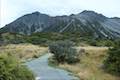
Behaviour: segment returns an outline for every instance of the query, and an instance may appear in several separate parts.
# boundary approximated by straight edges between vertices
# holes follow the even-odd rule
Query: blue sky
[[[120,17],[120,0],[0,0],[0,27],[2,27],[18,18],[25,14],[30,13],[37,11],[41,12],[42,13],[48,14],[52,16],[61,15],[69,15],[73,13],[74,14],[80,13],[81,11],[86,10],[92,10],[102,14],[108,17]]]

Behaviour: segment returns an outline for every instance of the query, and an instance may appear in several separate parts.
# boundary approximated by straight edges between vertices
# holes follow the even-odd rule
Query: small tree
[[[73,63],[79,61],[78,54],[76,51],[76,49],[72,47],[73,45],[73,43],[69,41],[58,41],[53,43],[49,46],[50,53],[51,51],[52,55],[53,53],[55,58],[58,62],[58,63],[62,63],[66,62],[69,63]]]

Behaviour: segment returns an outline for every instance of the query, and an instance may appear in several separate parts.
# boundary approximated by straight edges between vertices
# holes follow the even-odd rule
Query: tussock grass
[[[67,64],[60,64],[59,67],[62,68],[63,68],[73,73],[77,76],[79,76],[81,80],[120,80],[120,77],[117,77],[112,75],[105,72],[104,71],[102,68],[103,64],[103,60],[106,58],[106,54],[108,49],[107,47],[95,47],[89,46],[87,47],[77,47],[78,50],[82,48],[83,49],[85,49],[85,53],[81,58],[80,56],[81,60],[79,63],[71,65]]]
[[[45,53],[47,53],[48,49],[47,47],[41,47],[36,45],[28,44],[8,44],[10,45],[2,46],[0,48],[0,54],[4,53],[2,54],[6,53],[11,54],[18,58],[23,59],[35,58],[40,56],[44,54]]]

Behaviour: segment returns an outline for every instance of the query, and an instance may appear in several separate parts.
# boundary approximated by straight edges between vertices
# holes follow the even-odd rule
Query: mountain
[[[110,18],[103,16],[105,15],[99,14],[93,11],[88,11],[86,10],[78,14],[73,14],[68,16],[66,15],[62,16],[58,16],[52,17],[48,15],[40,13],[41,12],[36,12],[29,14],[25,15],[21,17],[9,24],[0,29],[0,33],[6,32],[10,32],[24,34],[30,35],[30,34],[38,32],[57,32],[61,33],[66,32],[78,32],[82,35],[86,35],[93,36],[95,38],[120,38],[120,18],[114,17],[115,18]]]

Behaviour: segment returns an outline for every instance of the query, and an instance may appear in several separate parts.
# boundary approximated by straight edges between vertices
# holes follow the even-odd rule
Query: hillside
[[[40,13],[41,12],[36,12],[29,14],[27,14],[21,17],[9,24],[0,29],[0,33],[6,32],[10,32],[24,34],[31,35],[32,33],[41,32],[57,32],[61,33],[66,32],[78,32],[82,35],[86,35],[91,36],[94,38],[106,38],[111,39],[116,38],[120,38],[120,18],[115,17],[113,18],[109,18],[104,16],[104,15],[96,13],[97,12],[91,11],[86,11],[86,10],[78,14],[73,14],[69,16],[65,15],[66,16],[58,16],[52,17],[48,15]]]

